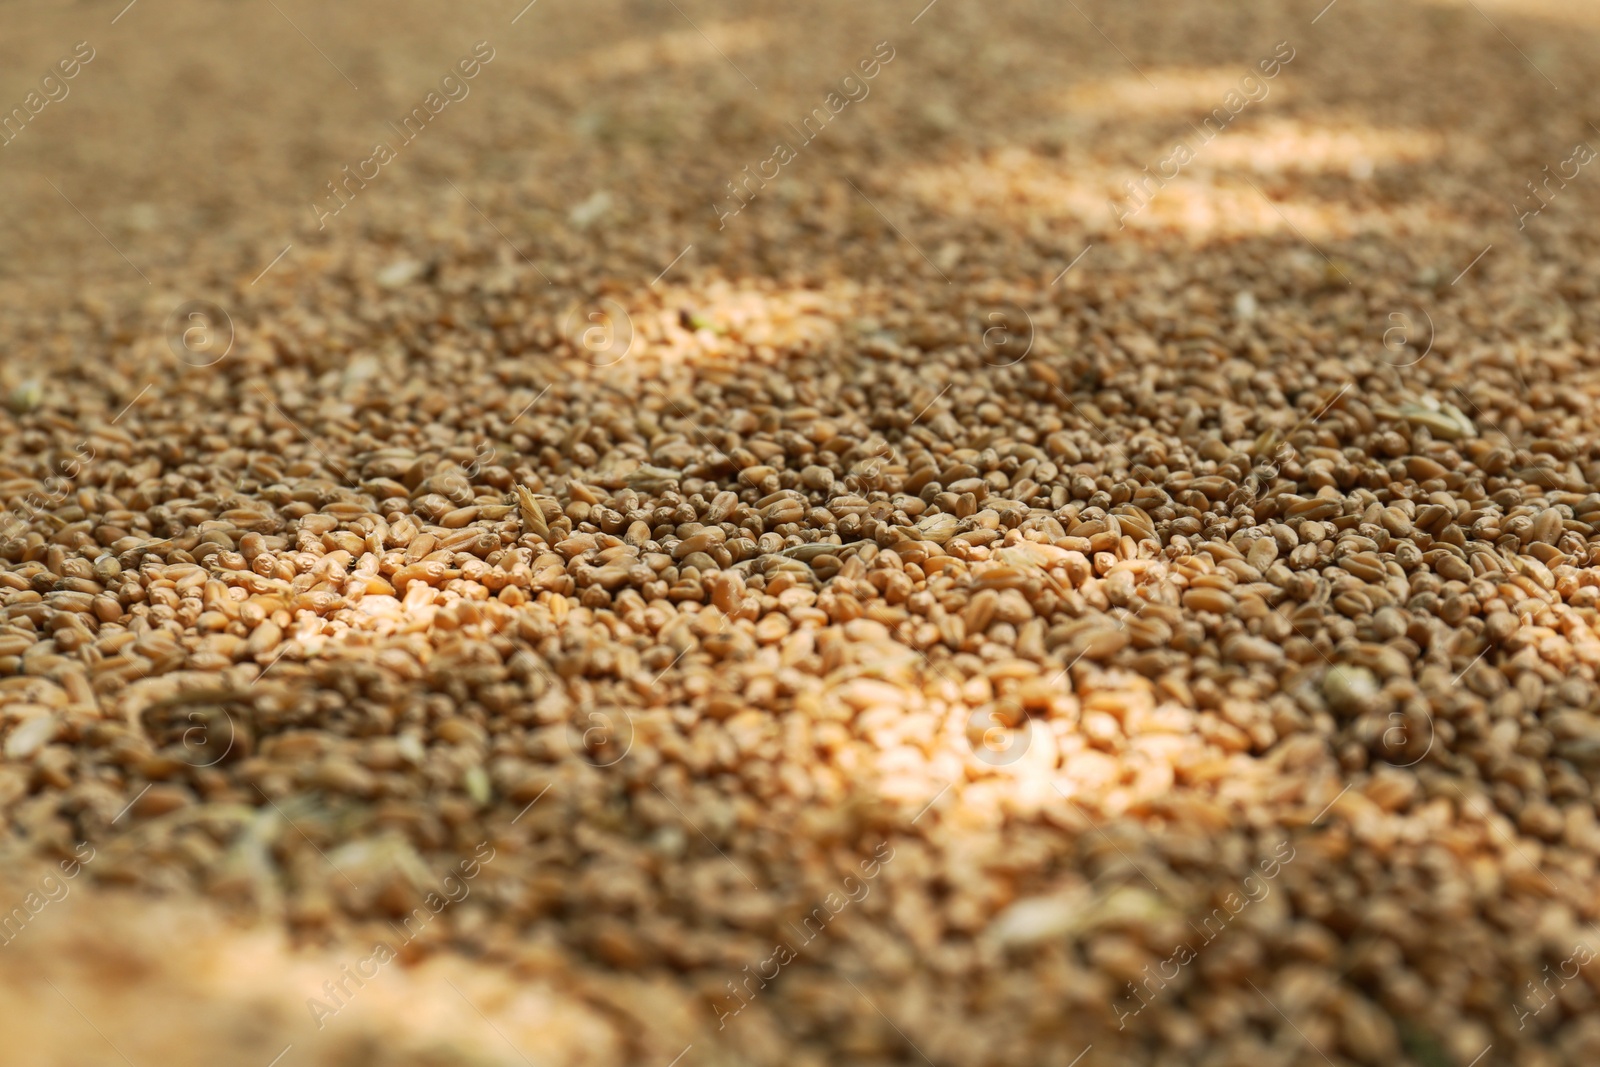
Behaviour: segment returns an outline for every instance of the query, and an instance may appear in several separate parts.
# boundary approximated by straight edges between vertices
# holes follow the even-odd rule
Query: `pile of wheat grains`
[[[603,5],[371,19],[342,9],[314,28],[338,75],[283,24],[262,41],[227,23],[216,51],[179,37],[182,62],[156,61],[181,19],[216,20],[207,6],[44,15],[11,59],[89,36],[97,56],[0,160],[13,204],[0,336],[0,838],[17,876],[0,913],[0,979],[37,1017],[17,1062],[83,1062],[106,1051],[80,1017],[138,1056],[324,1063],[880,1064],[1580,1064],[1600,1056],[1596,769],[1600,764],[1600,379],[1592,225],[1600,183],[1584,168],[1581,86],[1600,26],[1581,6],[1424,5],[1256,3],[1226,14],[1093,6],[862,10],[831,0],[755,15]],[[329,192],[413,104],[482,39],[495,56],[379,177]],[[146,150],[125,97],[187,119],[189,135]],[[189,941],[167,910],[174,904],[212,914]],[[794,125],[819,106],[828,128],[807,143]],[[275,948],[197,951],[271,933]]]

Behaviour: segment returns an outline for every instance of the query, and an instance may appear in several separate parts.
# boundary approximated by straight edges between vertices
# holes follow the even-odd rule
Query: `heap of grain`
[[[926,316],[870,289],[824,341],[794,340],[803,323],[774,325],[790,355],[675,357],[709,338],[664,306],[654,347],[619,374],[594,372],[553,332],[554,358],[509,362],[462,344],[351,365],[304,354],[276,373],[253,351],[107,420],[133,393],[94,400],[51,386],[6,418],[7,495],[37,490],[63,456],[92,457],[3,547],[0,671],[7,726],[0,803],[28,849],[56,856],[93,841],[98,880],[201,888],[321,938],[362,938],[418,907],[429,877],[487,839],[497,851],[472,897],[404,946],[408,957],[461,946],[534,970],[676,976],[661,1002],[616,1009],[691,1035],[722,1017],[745,1055],[765,1060],[894,1054],[908,1039],[964,1060],[1040,1061],[1044,1049],[1149,1042],[1199,1058],[1263,1055],[1281,1007],[1313,1045],[1368,1064],[1434,1047],[1464,1058],[1513,1037],[1521,987],[1585,936],[1576,885],[1600,848],[1584,769],[1600,757],[1594,669],[1599,464],[1574,432],[1593,402],[1562,409],[1550,384],[1519,397],[1514,364],[1479,366],[1470,384],[1449,367],[1403,386],[1376,356],[1313,369],[1268,355],[1296,338],[1249,316],[1156,362],[1131,361],[1083,340],[1140,325],[1088,319],[1079,297],[1063,298],[1042,351],[1017,366],[989,367],[976,347],[927,336]],[[1536,1020],[1574,1051],[1600,1039],[1581,983]],[[795,932],[875,855],[872,889],[812,943]],[[747,981],[778,941],[798,955],[778,979]],[[1528,894],[1567,902],[1532,923]]]

